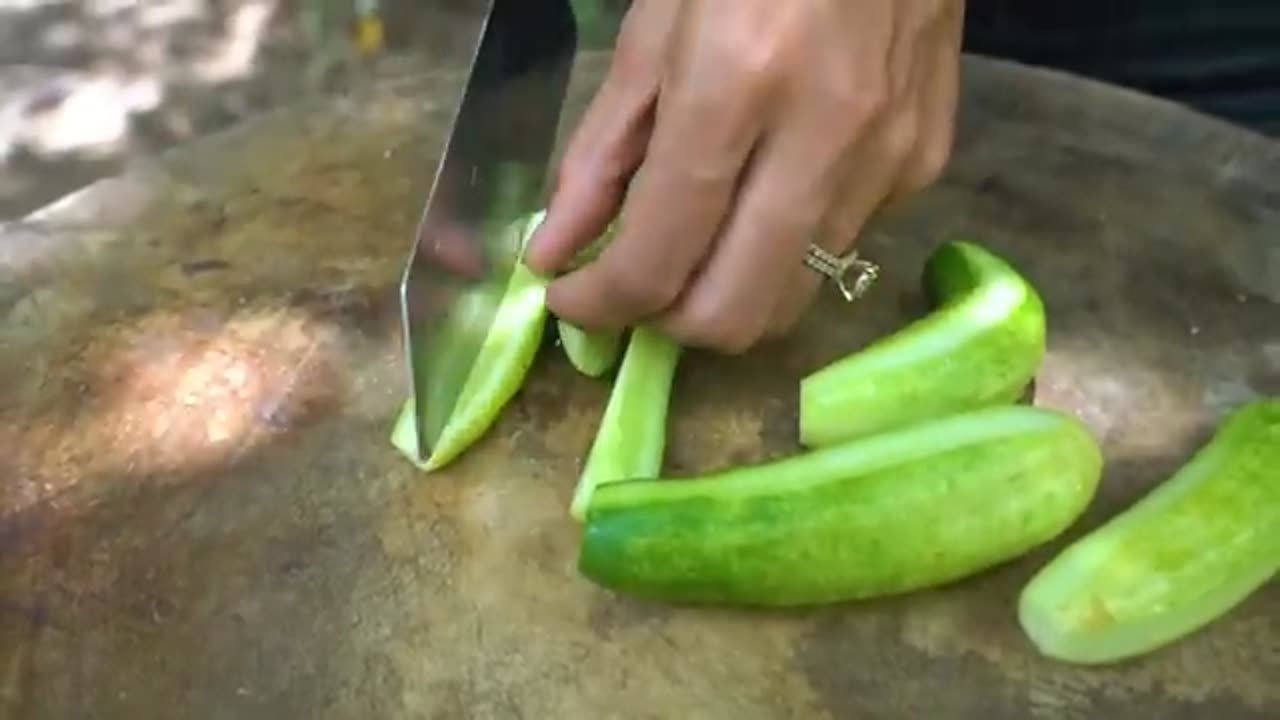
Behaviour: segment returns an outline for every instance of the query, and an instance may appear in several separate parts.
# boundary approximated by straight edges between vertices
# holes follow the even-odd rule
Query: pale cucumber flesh
[[[1044,305],[1033,287],[1006,261],[977,245],[959,241],[943,244],[929,258],[924,275],[925,290],[936,306],[929,314],[906,327],[824,367],[802,379],[800,391],[800,439],[805,446],[819,447],[967,410],[1010,403],[1019,398],[1039,367],[1045,349],[1046,327]]]
[[[548,315],[545,303],[546,280],[531,271],[522,262],[516,261],[504,292],[499,300],[477,356],[473,358],[457,355],[456,362],[473,362],[451,412],[438,420],[443,425],[429,456],[423,458],[417,441],[415,399],[411,396],[404,403],[392,429],[390,442],[398,451],[422,470],[435,471],[452,462],[488,430],[506,405],[519,390],[535,358],[544,335]],[[463,331],[472,304],[493,302],[487,294],[476,293],[457,299],[454,318]],[[519,233],[520,250],[544,215],[540,212],[524,220],[510,231]],[[433,379],[450,378],[458,373],[438,372]],[[441,354],[445,361],[452,359],[447,346]],[[476,317],[488,317],[483,308],[476,308]]]
[[[1084,665],[1119,661],[1154,651],[1204,627],[1226,613],[1280,572],[1280,398],[1252,400],[1230,412],[1213,436],[1179,470],[1129,508],[1071,545],[1040,570],[1024,589],[1019,600],[1019,620],[1032,642],[1046,656]]]
[[[575,369],[585,375],[592,377],[600,377],[609,371],[617,362],[622,346],[623,330],[610,328],[590,330],[585,330],[563,319],[557,319],[557,328],[559,337],[566,356]]]
[[[645,326],[639,326],[632,331],[598,430],[590,449],[572,499],[569,513],[577,521],[585,519],[595,491],[600,485],[621,480],[656,477],[660,472],[665,450],[667,414],[671,388],[681,351],[680,345],[660,332]]]

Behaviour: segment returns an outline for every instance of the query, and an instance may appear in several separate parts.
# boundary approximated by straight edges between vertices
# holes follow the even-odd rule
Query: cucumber
[[[1095,493],[1102,465],[1100,448],[1084,426],[1075,419],[1047,409],[1012,405],[981,409],[806,452],[776,461],[717,471],[701,477],[623,481],[597,487],[590,506],[577,561],[580,573],[600,586],[636,596],[670,602],[754,606],[801,606],[894,594],[951,582],[1015,557],[1059,534],[1081,514]]]
[[[592,377],[600,377],[610,370],[617,362],[621,350],[622,330],[609,328],[587,331],[562,319],[557,319],[557,329],[565,354],[576,370],[585,375]]]
[[[665,450],[667,416],[672,383],[682,348],[677,342],[660,332],[645,325],[633,329],[599,427],[590,449],[571,502],[570,513],[575,520],[584,520],[596,488],[603,484],[623,480],[656,477],[660,472]]]
[[[558,333],[566,355],[572,365],[580,372],[591,377],[600,377],[616,364],[621,350],[623,331],[618,329],[585,330],[565,320],[557,318]],[[616,223],[610,223],[599,237],[577,252],[566,271],[577,269],[597,259],[616,233]]]
[[[452,462],[485,433],[520,388],[537,354],[544,335],[548,314],[545,302],[546,279],[534,273],[522,262],[515,262],[508,284],[492,315],[491,324],[449,416],[435,421],[443,425],[430,457],[422,458],[417,440],[415,407],[416,399],[411,397],[405,401],[392,429],[390,443],[421,470],[434,472]],[[467,331],[466,318],[482,311],[481,303],[493,302],[487,295],[478,293],[458,299],[456,318],[460,331]],[[524,244],[541,221],[543,213],[539,212],[513,225],[509,231],[519,233],[517,251],[522,251]],[[456,375],[442,372],[435,378],[448,378]],[[469,356],[455,361],[472,361]],[[445,361],[455,359],[445,354]]]
[[[599,236],[577,252],[568,265],[564,269],[564,273],[579,269],[599,258],[603,251],[616,235],[617,223],[612,221]]]
[[[1045,352],[1046,332],[1045,308],[1036,290],[1004,259],[971,242],[955,241],[941,245],[927,258],[922,281],[933,309],[928,315],[859,351],[838,360],[801,379],[799,406],[800,441],[806,446],[819,447],[964,411],[1017,401],[1037,370]]]
[[[1019,596],[1018,621],[1035,647],[1046,657],[1077,664],[1102,664],[1133,658],[1175,642],[1221,617],[1280,572],[1280,398],[1265,398],[1247,402],[1229,412],[1216,431],[1180,469],[1135,504],[1063,550],[1031,579]]]

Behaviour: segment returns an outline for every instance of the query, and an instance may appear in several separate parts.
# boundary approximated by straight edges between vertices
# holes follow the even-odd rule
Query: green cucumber
[[[621,350],[623,330],[610,328],[595,330],[586,330],[557,317],[557,327],[560,340],[569,361],[580,372],[591,377],[600,377],[616,364]],[[570,271],[577,269],[595,260],[615,235],[616,224],[611,223],[600,236],[579,251],[565,270]]]
[[[1004,259],[975,244],[956,240],[939,246],[927,260],[922,280],[934,310],[910,325],[808,375],[801,381],[799,418],[801,443],[809,447],[819,447],[964,411],[1015,402],[1036,373],[1045,351],[1046,331],[1045,308],[1036,290]]]
[[[1227,613],[1280,572],[1280,397],[1251,400],[1229,412],[1216,431],[1178,471],[1126,510],[1066,548],[1041,569],[1021,591],[1018,608],[1019,622],[1033,644],[1046,657],[1079,664],[1101,664],[1124,660],[1156,650],[1197,631]]]
[[[612,240],[616,233],[616,221],[609,224],[599,236],[577,252],[568,265],[564,269],[564,273],[579,269],[599,258],[604,249]]]
[[[557,319],[557,327],[560,340],[567,357],[576,370],[589,377],[600,377],[610,370],[617,362],[621,350],[623,330],[608,328],[587,331],[563,319]]]
[[[585,519],[595,491],[603,484],[624,480],[655,477],[660,473],[665,450],[667,416],[672,383],[682,348],[677,342],[660,332],[643,325],[633,329],[598,430],[590,449],[572,499],[569,514],[579,522]]]
[[[390,440],[394,448],[425,472],[438,470],[456,459],[492,425],[506,405],[521,387],[538,351],[544,335],[548,314],[545,302],[546,279],[534,273],[522,262],[516,262],[482,344],[449,416],[442,420],[442,429],[430,456],[423,460],[419,451],[416,428],[415,397],[406,400],[394,424]],[[477,293],[459,299],[457,307],[459,322],[465,325],[466,317],[480,312],[479,303],[493,302],[487,295]],[[540,211],[512,226],[512,231],[520,233],[518,252],[544,216]],[[452,373],[436,373],[438,378],[452,377]],[[472,358],[457,358],[461,362]]]
[[[1103,461],[1096,441],[1077,419],[1047,409],[1010,405],[976,410],[763,463],[718,471],[701,477],[623,481],[598,487],[591,502],[578,559],[579,572],[599,585],[625,594],[671,602],[758,606],[801,606],[900,593],[957,580],[1015,557],[1057,536],[1083,512],[1095,493]]]

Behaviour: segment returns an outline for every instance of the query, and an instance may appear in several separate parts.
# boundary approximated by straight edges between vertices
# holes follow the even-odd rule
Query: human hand
[[[614,239],[597,259],[552,281],[547,302],[554,313],[583,327],[616,327],[646,322],[686,344],[739,353],[765,337],[786,332],[809,305],[822,277],[801,264],[810,242],[840,256],[851,248],[864,224],[876,211],[934,182],[950,156],[957,91],[964,0],[861,0],[785,2],[774,0],[636,0],[623,22],[610,71],[566,149],[546,219],[532,239],[526,261],[536,272],[553,273],[565,267],[577,251],[598,237],[621,210]]]

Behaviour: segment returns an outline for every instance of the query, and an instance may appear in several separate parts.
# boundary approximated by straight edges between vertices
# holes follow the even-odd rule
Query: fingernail
[[[528,267],[536,272],[543,273],[549,272],[550,268],[546,267],[547,264],[543,247],[547,243],[544,239],[551,215],[549,211],[534,231],[527,242],[524,254],[525,263]]]

